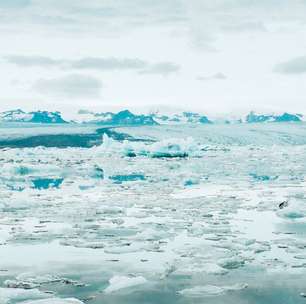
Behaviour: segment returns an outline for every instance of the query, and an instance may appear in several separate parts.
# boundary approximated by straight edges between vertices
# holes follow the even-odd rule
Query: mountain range
[[[118,113],[108,112],[103,112],[97,113],[86,110],[79,110],[77,114],[77,118],[72,120],[64,119],[61,113],[57,111],[53,112],[45,111],[38,111],[26,112],[20,109],[1,112],[0,115],[0,122],[5,123],[26,123],[49,124],[86,123],[111,126],[136,126],[147,125],[170,124],[181,124],[185,123],[196,124],[203,124],[224,123],[228,124],[239,123],[261,123],[284,122],[303,122],[303,115],[299,114],[284,113],[280,114],[258,114],[252,111],[244,117],[237,119],[229,119],[225,118],[220,120],[213,120],[202,114],[193,112],[184,112],[168,115],[160,113],[142,114],[135,114],[127,110],[119,111]]]
[[[0,122],[17,122],[38,123],[56,124],[60,123],[68,123],[68,122],[64,120],[59,112],[38,111],[30,112],[25,112],[20,109],[16,109],[18,110],[13,110],[2,112],[0,114]]]

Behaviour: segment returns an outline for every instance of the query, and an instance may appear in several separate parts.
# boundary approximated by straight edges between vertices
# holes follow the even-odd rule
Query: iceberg
[[[139,174],[133,173],[134,174],[122,175],[117,175],[109,176],[109,179],[113,180],[116,183],[120,184],[124,182],[135,181],[144,181],[146,179],[144,175],[143,174]]]
[[[224,301],[241,303],[258,295],[267,303],[279,300],[279,291],[284,284],[289,287],[280,291],[284,297],[298,296],[303,289],[306,265],[305,251],[306,205],[305,180],[306,130],[304,124],[273,123],[252,125],[191,125],[102,128],[94,134],[101,144],[88,147],[6,147],[0,150],[0,272],[4,291],[0,289],[0,303],[10,304],[24,301],[41,303],[98,302],[136,302],[154,295],[154,300],[167,299],[168,303],[197,301],[203,297],[220,297],[209,301]],[[49,135],[53,132],[59,133],[73,126],[30,127],[32,136],[46,127]],[[91,135],[97,127],[83,126]],[[6,127],[0,126],[2,138],[6,137]],[[15,133],[12,125],[7,136],[12,138]],[[238,282],[251,284],[249,290],[243,290],[244,285]],[[26,132],[26,128],[19,127],[16,133]],[[76,130],[70,133],[76,135],[80,129],[75,125]]]
[[[109,280],[109,285],[105,290],[104,288],[104,293],[109,294],[115,292],[119,290],[128,288],[144,284],[148,281],[143,277],[141,276],[118,276],[116,275]]]
[[[19,288],[1,288],[0,286],[0,303],[3,304],[7,304],[29,300],[42,299],[49,298],[53,295],[47,294],[42,292],[37,289],[31,289],[27,290]]]
[[[234,284],[236,285],[228,286],[219,286],[211,285],[197,286],[179,291],[179,295],[180,294],[186,297],[192,297],[196,298],[201,297],[213,297],[222,295],[229,291],[238,291],[246,288],[249,286],[246,284]]]
[[[186,139],[167,139],[157,142],[152,143],[134,142],[130,142],[126,141],[120,142],[114,140],[110,138],[105,134],[103,136],[103,142],[101,146],[97,147],[97,151],[114,152],[121,152],[125,156],[129,157],[144,156],[152,158],[177,158],[196,157],[202,155],[203,151],[201,150],[201,146],[197,143],[190,137]]]
[[[72,298],[60,299],[62,298],[48,298],[50,299],[33,300],[20,302],[20,304],[84,304],[84,303],[76,299]]]
[[[280,209],[277,213],[280,217],[294,220],[295,219],[299,219],[306,218],[306,200],[302,198],[292,198],[287,202],[286,207]]]
[[[59,188],[62,183],[63,183],[64,179],[65,178],[37,178],[32,180],[33,185],[32,188],[40,190],[52,188]]]

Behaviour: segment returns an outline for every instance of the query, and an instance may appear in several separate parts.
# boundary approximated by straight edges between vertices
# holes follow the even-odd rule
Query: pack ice
[[[306,186],[306,129],[303,122],[297,124],[291,123],[219,125],[159,125],[117,128],[101,135],[101,144],[65,147],[61,141],[60,146],[2,147],[0,152],[0,303],[10,304],[119,303],[193,303],[198,300],[208,303],[304,303],[306,264]],[[63,132],[86,133],[85,127],[73,126],[51,127],[44,133],[39,126],[40,137]],[[34,135],[33,129],[22,134],[21,130],[10,127],[10,137]],[[0,126],[0,137],[5,138],[6,128]]]

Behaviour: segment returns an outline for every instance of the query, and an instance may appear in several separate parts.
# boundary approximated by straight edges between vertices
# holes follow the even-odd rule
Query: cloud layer
[[[302,74],[306,73],[306,56],[300,56],[302,57],[297,57],[289,60],[285,62],[277,64],[274,69],[275,72],[285,74]]]
[[[119,104],[134,105],[161,104],[216,108],[220,110],[259,105],[287,110],[295,105],[297,112],[306,112],[305,99],[306,56],[305,58],[306,1],[298,0],[156,0],[1,0],[0,5],[0,31],[2,44],[0,49],[1,107],[4,100],[16,100],[16,105],[22,100],[35,100],[39,91],[39,102],[52,103],[55,99],[68,105],[79,96],[94,104]]]
[[[54,59],[54,58],[39,56],[29,56],[11,55],[4,57],[4,60],[9,63],[22,67],[41,67],[46,68],[53,67],[63,69],[86,70],[97,70],[101,71],[116,70],[133,70],[138,72],[141,74],[154,74],[167,75],[179,71],[180,66],[171,62],[160,62],[152,64],[146,61],[136,58],[117,58],[87,57],[75,60]]]
[[[58,78],[44,79],[40,79],[35,83],[33,87],[35,90],[43,95],[47,95],[55,97],[82,98],[96,98],[100,96],[100,92],[102,87],[102,82],[98,79],[94,77],[77,74],[71,74],[63,77]]]
[[[227,79],[227,76],[224,74],[220,72],[216,73],[210,76],[199,76],[195,79],[202,81],[213,80],[223,80]]]

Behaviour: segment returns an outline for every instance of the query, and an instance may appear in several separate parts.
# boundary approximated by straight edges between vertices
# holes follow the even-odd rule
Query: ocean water
[[[0,304],[123,303],[252,303],[286,304],[305,303],[306,283],[306,125],[302,123],[219,125],[182,125],[101,129],[97,126],[37,126],[21,124],[0,126]]]

